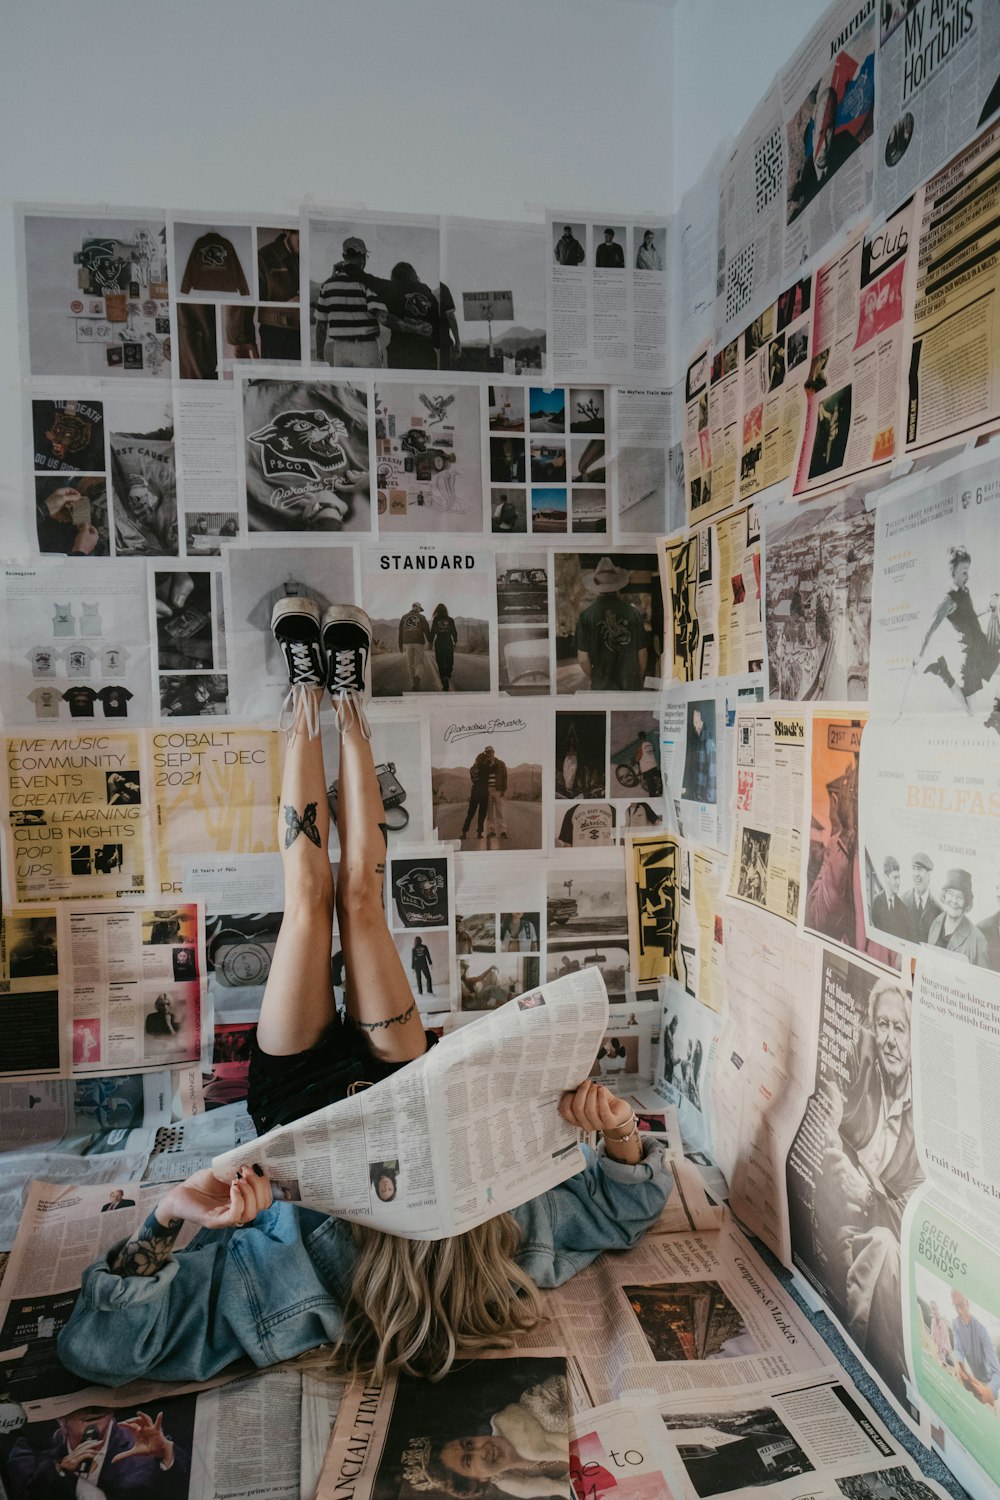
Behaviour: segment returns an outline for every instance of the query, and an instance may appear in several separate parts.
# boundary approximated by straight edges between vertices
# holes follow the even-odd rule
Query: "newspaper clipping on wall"
[[[736,718],[735,774],[736,788],[728,896],[767,911],[794,924],[798,921],[802,838],[801,815],[804,798],[805,747],[805,720],[799,711],[771,707],[754,710],[737,709]]]
[[[967,0],[961,5],[944,5],[926,0],[907,5],[897,0],[882,8],[878,62],[879,88],[876,99],[874,212],[878,219],[885,217],[916,190],[986,124],[1000,106],[1000,9],[995,0]]]
[[[906,451],[914,453],[986,428],[1000,418],[1000,266],[993,166],[1000,141],[1000,123],[993,124],[928,183],[916,200],[919,241],[915,293],[905,357],[908,369]]]
[[[780,90],[775,80],[749,118],[719,176],[718,282],[715,315],[715,342],[720,347],[740,333],[753,312],[776,299],[782,272],[786,155]]]
[[[806,412],[815,346],[811,341],[814,277],[808,276],[792,283],[744,329],[738,342],[742,384],[742,439],[739,470],[739,498],[744,501],[772,486],[785,482],[794,471]]]

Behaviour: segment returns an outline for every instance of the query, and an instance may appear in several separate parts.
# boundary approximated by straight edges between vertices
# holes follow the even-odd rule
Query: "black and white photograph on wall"
[[[210,671],[225,663],[218,661],[213,634],[212,586],[219,587],[219,574],[203,566],[157,572],[153,574],[157,669],[161,672]]]
[[[220,307],[223,367],[227,378],[231,377],[229,366],[232,361],[262,360],[270,364],[300,364],[301,348],[299,312],[297,307],[272,307],[242,303],[229,303]]]
[[[544,553],[504,553],[496,558],[496,587],[498,626],[498,657],[500,690],[514,695],[548,694],[550,687],[548,612],[548,555]]]
[[[490,432],[501,433],[525,433],[525,422],[526,398],[528,393],[523,385],[505,386],[490,384],[487,388],[488,424]]]
[[[601,554],[596,553],[554,553],[556,624],[557,691],[564,694],[585,691],[635,691],[643,688],[647,677],[658,677],[663,635],[663,611],[657,560],[654,554]]]
[[[590,1077],[610,1079],[614,1088],[614,1081],[620,1074],[637,1074],[639,1067],[639,1035],[617,1034],[608,1034],[603,1037],[594,1061],[589,1071]]]
[[[104,402],[82,397],[69,397],[64,399],[32,400],[33,467],[36,473],[71,471],[82,473],[105,473]]]
[[[796,1265],[825,1298],[865,1356],[897,1399],[905,1403],[905,1365],[900,1287],[900,1233],[906,1203],[923,1179],[914,1136],[911,1054],[911,996],[903,980],[838,953],[823,950],[816,1085],[788,1157],[787,1174],[791,1244]]]
[[[684,994],[673,984],[668,984],[665,995],[656,1082],[665,1099],[678,1108],[686,1140],[688,1122],[693,1118],[697,1121],[691,1135],[701,1138],[704,1131],[703,1111],[705,1103],[703,1091],[712,1041],[718,1018],[693,997]]]
[[[569,974],[583,972],[590,968],[596,968],[600,971],[612,1003],[623,1003],[629,991],[629,961],[627,936],[576,938],[559,936],[547,943],[546,982],[551,982]]]
[[[627,931],[627,919],[624,869],[618,864],[607,864],[581,875],[578,865],[553,861],[546,870],[547,888],[546,918],[548,945],[550,949],[554,940],[565,942],[591,936],[621,938],[624,942]]]
[[[554,843],[557,848],[609,847],[615,843],[616,809],[611,803],[596,802],[576,802],[568,808],[557,807],[555,811]]]
[[[460,1007],[463,1012],[493,1010],[538,985],[540,960],[536,957],[527,957],[511,952],[500,952],[492,955],[489,959],[459,958]]]
[[[604,712],[557,712],[555,718],[555,745],[554,778],[556,799],[596,799],[605,797],[607,750],[607,720]]]
[[[604,386],[583,388],[577,387],[570,388],[568,394],[568,408],[569,430],[571,434],[600,434],[606,432],[607,391]]]
[[[443,855],[409,854],[390,856],[386,879],[393,931],[421,928],[449,930],[450,924],[449,860]]]
[[[218,301],[252,297],[251,283],[253,250],[251,225],[247,224],[210,223],[174,220],[172,224],[173,240],[173,262],[178,280],[178,291],[181,296]]]
[[[686,739],[681,798],[690,802],[713,806],[717,800],[717,760],[716,703],[714,698],[689,701],[686,707]]]
[[[587,229],[584,223],[565,223],[561,226],[553,222],[551,229],[553,244],[553,255],[555,266],[562,268],[576,268],[586,263],[586,249]]]
[[[848,385],[821,398],[816,405],[815,429],[808,473],[810,479],[820,477],[843,466],[851,426],[853,387]]]
[[[655,229],[634,226],[632,230],[635,270],[647,272],[664,272],[666,268],[666,229],[663,225]]]
[[[657,717],[650,710],[613,710],[610,715],[609,738],[609,752],[611,771],[609,794],[612,799],[635,801],[638,797],[654,801],[662,796],[663,784],[660,761],[659,740],[659,725]]]
[[[621,1290],[637,1321],[655,1362],[692,1361],[730,1359],[759,1354],[761,1350],[749,1330],[743,1315],[716,1280],[696,1280],[639,1285],[623,1284]]]
[[[173,407],[169,399],[162,402],[116,400],[105,403],[105,419],[109,431],[110,469],[116,556],[176,556],[178,552],[177,494]]]
[[[507,953],[537,953],[539,949],[539,939],[541,928],[539,911],[501,911],[499,915],[499,941],[500,951]]]
[[[570,441],[571,477],[572,485],[587,484],[604,484],[606,480],[605,453],[605,444],[602,438],[577,438]]]
[[[660,828],[665,821],[662,801],[642,801],[630,801],[624,808],[618,808],[618,835],[623,842],[628,832]]]
[[[624,270],[626,263],[626,245],[627,231],[624,225],[596,225],[591,225],[592,242],[594,246],[594,265],[597,270],[611,271]]]
[[[607,492],[603,487],[583,488],[575,487],[572,492],[570,529],[573,534],[582,535],[596,535],[605,534],[608,530],[607,507]]]
[[[524,438],[516,436],[491,436],[489,441],[490,453],[490,478],[492,484],[508,484],[523,485],[527,478],[527,452]]]
[[[26,214],[23,218],[23,260],[26,296],[27,357],[29,373],[36,376],[85,376],[130,379],[143,377],[170,378],[169,297],[166,252],[166,228],[162,219],[151,220],[100,215]]]
[[[450,1008],[452,988],[452,961],[450,935],[446,930],[432,929],[420,931],[397,931],[393,933],[393,940],[413,996],[422,1011],[446,1011]]]
[[[780,1484],[796,1476],[814,1473],[814,1466],[772,1405],[741,1410],[672,1412],[663,1414],[663,1421],[695,1493],[702,1500],[734,1491]]]
[[[615,468],[617,491],[617,523],[619,535],[659,533],[664,529],[666,515],[667,461],[666,451],[661,447],[622,446],[618,452]]]
[[[183,674],[161,673],[158,680],[160,714],[167,718],[196,718],[227,715],[229,711],[228,676],[224,673],[188,672]]]
[[[362,599],[373,627],[372,680],[374,697],[392,697],[410,693],[488,692],[490,688],[490,634],[492,627],[493,555],[446,550],[427,546],[406,553],[366,552]]]
[[[764,907],[767,903],[768,870],[771,834],[766,831],[743,828],[739,858],[738,894],[741,898]]]
[[[12,912],[4,918],[4,952],[3,956],[5,972],[3,977],[11,980],[34,979],[57,974],[59,969],[55,915],[18,915]]]
[[[185,550],[188,557],[219,557],[225,544],[239,536],[239,516],[237,510],[188,510],[184,516],[185,536]]]
[[[482,438],[479,388],[472,386],[410,384],[379,384],[375,399],[375,429],[380,532],[483,532]]]
[[[35,475],[35,529],[40,553],[78,558],[87,556],[107,559],[110,551],[107,487],[104,475],[84,475],[71,473]]]
[[[438,220],[357,218],[312,214],[308,218],[308,272],[311,360],[336,367],[440,369],[442,339],[454,340],[451,325],[442,308],[440,240]]]
[[[540,708],[518,707],[500,715],[452,713],[436,708],[431,719],[431,776],[435,831],[439,839],[460,841],[461,851],[496,852],[542,848],[542,768],[547,762],[548,720]]]
[[[540,371],[545,365],[546,345],[545,227],[542,223],[491,222],[448,219],[444,231],[444,262],[440,290],[442,318],[447,327],[442,336],[440,368],[486,371],[517,375]]]
[[[364,388],[327,382],[248,378],[241,387],[248,532],[370,533],[371,505],[368,443],[368,398]]]
[[[232,683],[232,712],[237,715],[271,716],[287,686],[287,668],[283,653],[270,630],[274,604],[295,596],[313,600],[321,616],[330,605],[356,603],[354,561],[352,550],[333,546],[276,547],[270,550],[235,545],[226,549],[229,630],[228,637]]]
[[[493,534],[507,535],[512,534],[524,534],[528,531],[526,489],[519,487],[493,487],[488,495],[491,513],[491,530]]]
[[[852,490],[795,507],[769,506],[763,510],[764,613],[768,651],[770,696],[786,700],[864,701],[868,695],[875,528],[875,512],[867,510],[862,494]]]
[[[205,918],[206,968],[209,997],[216,1017],[240,1018],[258,1014],[269,972],[282,916],[282,912],[226,913],[208,910]]]
[[[893,1467],[835,1479],[837,1488],[846,1500],[931,1500],[936,1491],[916,1477],[911,1471],[902,1467]]]

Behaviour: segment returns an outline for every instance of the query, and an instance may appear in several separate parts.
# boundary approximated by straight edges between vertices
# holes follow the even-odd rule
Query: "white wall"
[[[673,121],[674,176],[676,199],[697,182],[718,142],[726,135],[736,134],[771,83],[773,77],[828,7],[830,0],[679,0],[674,14]]]
[[[672,202],[670,76],[672,17],[669,8],[642,0],[82,0],[32,0],[6,6],[0,79],[0,138],[8,144],[0,171],[0,195],[9,202],[0,219],[0,430],[4,434],[0,494],[7,515],[23,518],[26,490],[22,484],[12,200],[190,208],[295,210],[304,198],[392,210],[516,218],[544,206],[667,210]],[[14,549],[9,531],[2,551]]]

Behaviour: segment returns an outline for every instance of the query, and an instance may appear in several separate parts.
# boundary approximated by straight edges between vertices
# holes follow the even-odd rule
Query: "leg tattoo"
[[[364,1031],[374,1031],[397,1023],[401,1024],[406,1022],[413,1014],[416,1008],[413,1000],[406,1010],[396,1015],[387,1018],[369,1022],[357,1019],[356,1024]]]
[[[321,837],[316,823],[317,803],[312,802],[307,804],[302,815],[297,814],[294,808],[288,805],[283,806],[286,826],[285,839],[285,849],[289,848],[301,832],[317,847],[321,847]]]

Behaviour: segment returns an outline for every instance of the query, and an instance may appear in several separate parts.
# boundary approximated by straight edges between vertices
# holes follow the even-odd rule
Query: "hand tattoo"
[[[404,1012],[385,1019],[370,1022],[357,1019],[356,1023],[362,1030],[372,1031],[390,1026],[397,1023],[405,1023],[414,1013],[416,1006],[414,1000]]]
[[[171,1219],[166,1227],[157,1220],[154,1211],[150,1213],[134,1237],[111,1252],[108,1263],[111,1270],[123,1276],[150,1276],[156,1273],[171,1255],[174,1242],[184,1222],[178,1218]]]
[[[321,838],[316,822],[317,802],[307,804],[301,818],[292,806],[285,805],[284,812],[286,826],[285,839],[285,849],[289,848],[301,832],[315,845],[321,848]]]

